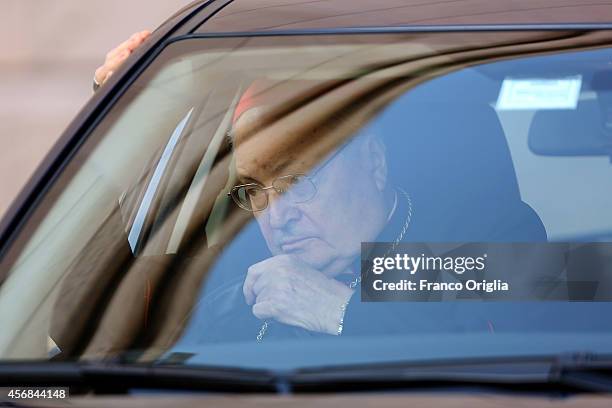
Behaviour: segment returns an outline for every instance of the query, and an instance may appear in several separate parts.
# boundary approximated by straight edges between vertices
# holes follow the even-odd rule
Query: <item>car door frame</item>
[[[174,14],[154,31],[143,47],[137,49],[107,82],[89,100],[70,123],[38,166],[11,204],[0,220],[0,284],[5,279],[4,273],[14,261],[11,256],[15,251],[8,252],[11,247],[29,236],[26,223],[37,207],[42,198],[80,147],[132,84],[149,66],[168,44],[176,38],[191,33],[226,6],[233,0],[196,0]]]

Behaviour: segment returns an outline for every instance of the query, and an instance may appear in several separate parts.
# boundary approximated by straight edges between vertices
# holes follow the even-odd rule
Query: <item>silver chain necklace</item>
[[[408,214],[406,218],[405,222],[398,236],[394,241],[390,249],[384,253],[384,257],[387,257],[388,254],[396,249],[397,245],[401,242],[410,224],[412,216],[412,202],[409,194],[404,190],[398,187],[398,191],[406,198],[408,205]],[[258,343],[262,341],[270,325],[269,321],[264,321],[256,337],[256,340]],[[356,288],[361,282],[361,275],[359,275],[347,285],[351,289]]]

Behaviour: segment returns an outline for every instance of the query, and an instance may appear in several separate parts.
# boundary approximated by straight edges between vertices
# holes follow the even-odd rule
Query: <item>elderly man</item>
[[[261,97],[256,101],[248,95],[254,92],[265,95],[269,91],[262,86],[253,85],[245,94],[237,109],[234,126],[234,151],[238,184],[233,188],[231,195],[237,205],[253,214],[272,256],[249,267],[243,287],[244,296],[256,317],[263,320],[271,320],[312,331],[336,335],[341,334],[345,310],[354,293],[359,277],[359,255],[362,242],[377,240],[385,228],[395,229],[398,237],[403,226],[409,222],[407,194],[391,187],[388,181],[388,169],[384,142],[377,136],[367,132],[337,148],[323,160],[318,161],[305,149],[300,149],[300,142],[279,143],[276,133],[261,128],[255,123],[266,114],[262,110],[271,109],[264,101],[279,98]],[[256,106],[248,109],[243,108],[244,103]]]
[[[461,328],[489,329],[493,327],[489,319],[476,313],[457,313],[453,303],[362,303],[356,291],[360,282],[360,251],[362,242],[438,242],[539,241],[547,239],[539,217],[521,199],[505,137],[494,112],[487,106],[428,105],[407,93],[365,126],[356,126],[355,132],[336,139],[330,136],[335,125],[331,120],[307,129],[299,118],[287,127],[278,118],[301,114],[295,96],[312,93],[313,84],[295,82],[275,83],[256,81],[243,94],[234,111],[232,140],[237,182],[230,194],[237,206],[252,214],[269,252],[263,259],[249,266],[240,281],[242,303],[231,301],[230,312],[220,312],[215,298],[197,329],[204,341],[240,338],[263,339],[318,333],[322,335],[385,334],[393,332],[447,330],[461,324]],[[96,78],[107,78],[120,62],[114,57],[96,72]],[[124,59],[126,52],[110,53]],[[147,36],[141,36],[129,43],[141,41]],[[202,308],[207,304],[205,290]]]
[[[375,135],[365,135],[347,143],[332,153],[326,148],[316,154],[305,153],[298,141],[279,141],[274,132],[252,132],[274,107],[267,103],[278,96],[278,89],[268,90],[265,82],[259,81],[251,86],[244,94],[234,113],[233,139],[237,176],[240,183],[232,191],[232,198],[243,209],[253,213],[272,256],[249,267],[243,287],[244,299],[258,319],[278,322],[312,331],[337,335],[342,332],[345,309],[354,294],[359,273],[359,254],[361,242],[375,240],[386,226],[401,223],[396,234],[408,220],[407,196],[390,187],[387,181],[387,168],[384,143]],[[94,89],[102,85],[123,62],[150,34],[145,31],[136,34],[107,54],[106,62],[94,73]],[[317,164],[317,158],[325,154],[330,157]],[[284,157],[279,164],[276,157]]]

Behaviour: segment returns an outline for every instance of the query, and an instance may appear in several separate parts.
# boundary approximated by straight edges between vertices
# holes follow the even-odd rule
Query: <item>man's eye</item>
[[[257,195],[258,194],[260,190],[257,188],[247,188],[246,191],[247,195],[252,197]]]
[[[293,176],[291,180],[291,184],[293,185],[297,185],[305,182],[305,178],[302,176]]]

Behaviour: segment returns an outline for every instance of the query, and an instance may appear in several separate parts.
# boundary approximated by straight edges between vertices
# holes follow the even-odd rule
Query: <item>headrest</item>
[[[529,131],[528,142],[530,149],[534,154],[556,156],[592,156],[609,154],[612,141],[612,132],[607,133],[604,127],[604,122],[600,107],[597,100],[580,101],[576,110],[545,110],[539,111],[535,114]]]
[[[547,239],[542,224],[537,216],[521,199],[513,164],[504,133],[494,110],[486,104],[468,103],[439,103],[425,102],[407,93],[388,107],[369,126],[370,131],[376,132],[385,139],[389,154],[391,182],[401,186],[411,194],[414,205],[414,223],[411,228],[413,240],[431,241],[472,241],[517,240],[526,241]]]

